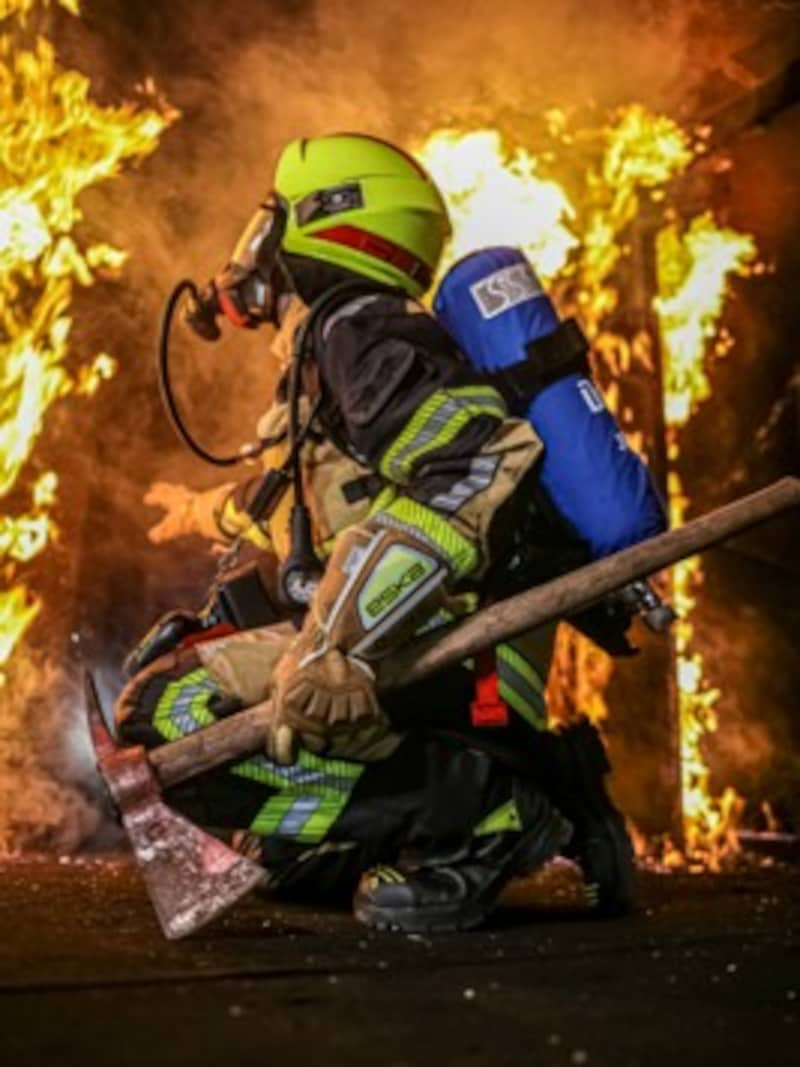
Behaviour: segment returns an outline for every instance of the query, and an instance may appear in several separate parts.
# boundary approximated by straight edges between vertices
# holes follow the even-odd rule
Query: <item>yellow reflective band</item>
[[[271,548],[271,539],[260,524],[253,521],[246,512],[238,508],[233,497],[228,497],[221,510],[216,517],[217,525],[223,535],[228,538],[240,536],[258,548],[267,550]]]
[[[398,496],[383,506],[375,508],[371,515],[377,522],[401,527],[418,536],[437,549],[447,562],[457,577],[464,577],[476,569],[479,561],[479,554],[476,546],[456,530],[449,521],[434,511],[405,496]],[[380,504],[385,495],[381,494],[375,505]]]
[[[411,418],[380,461],[379,470],[384,477],[404,485],[409,478],[414,465],[421,457],[448,445],[473,418],[484,415],[502,422],[507,413],[500,393],[488,386],[469,386],[446,390],[438,390],[429,396]]]
[[[386,865],[378,865],[371,873],[384,882],[394,884],[402,884],[407,879],[396,869]]]
[[[515,831],[522,831],[522,821],[518,810],[515,801],[511,799],[487,815],[473,830],[473,836],[477,837],[500,832]]]
[[[252,831],[261,835],[276,835],[302,843],[317,843],[324,838],[348,802],[353,788],[365,768],[361,765],[343,760],[321,758],[302,750],[295,765],[284,766],[273,763],[260,754],[235,765],[231,770],[234,774],[262,783],[280,792],[267,798],[249,826]]]
[[[544,682],[532,663],[523,656],[517,648],[510,644],[500,644],[496,650],[496,657],[500,697],[535,729],[539,730],[547,727],[547,717],[544,696]]]
[[[524,719],[536,730],[546,729],[547,721],[544,703],[534,703],[530,702],[514,689],[510,687],[505,680],[499,678],[498,689],[499,697]]]
[[[324,795],[296,795],[289,793],[282,793],[269,797],[250,824],[250,830],[263,836],[277,835],[299,843],[314,844],[323,839],[347,804],[348,796],[336,793]]]
[[[208,671],[203,667],[199,667],[183,676],[168,683],[158,701],[153,716],[153,726],[168,741],[174,741],[212,724],[217,720],[208,708],[209,699],[217,692],[216,686]]]
[[[541,693],[544,689],[544,684],[539,674],[528,660],[511,644],[500,644],[496,650],[496,657],[501,663],[505,662],[535,690]]]

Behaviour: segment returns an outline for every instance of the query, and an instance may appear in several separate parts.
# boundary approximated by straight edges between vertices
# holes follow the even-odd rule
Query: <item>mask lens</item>
[[[260,261],[260,253],[271,235],[276,222],[276,213],[273,205],[267,204],[262,204],[248,223],[238,241],[231,257],[231,263],[245,273],[251,273],[258,268]]]

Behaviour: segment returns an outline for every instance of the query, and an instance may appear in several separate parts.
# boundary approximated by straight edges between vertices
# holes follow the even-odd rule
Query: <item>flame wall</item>
[[[119,686],[118,666],[125,647],[158,611],[193,599],[214,566],[198,543],[196,555],[181,544],[155,549],[146,542],[145,529],[156,517],[140,504],[145,487],[155,478],[209,486],[217,477],[178,449],[156,400],[152,350],[160,302],[175,280],[187,273],[201,279],[217,269],[267,182],[276,149],[289,137],[332,129],[360,129],[412,143],[442,124],[495,125],[523,140],[533,118],[555,105],[593,121],[607,109],[634,99],[689,122],[702,106],[710,84],[740,91],[750,74],[734,57],[778,16],[752,3],[646,3],[510,2],[501,7],[468,2],[422,5],[357,1],[218,4],[212,0],[172,0],[168,5],[130,0],[87,0],[82,22],[54,12],[51,23],[65,62],[88,71],[100,99],[124,98],[131,84],[151,76],[183,117],[137,174],[85,195],[84,208],[131,256],[124,283],[100,286],[80,296],[75,318],[77,344],[112,346],[121,370],[92,406],[62,408],[51,421],[42,444],[43,458],[57,457],[63,470],[62,539],[44,574],[53,611],[32,633],[32,648],[76,660],[70,634],[80,634],[79,649],[100,669],[108,696]],[[713,376],[716,393],[692,433],[685,460],[692,498],[700,510],[786,469],[790,404],[774,415],[792,372],[797,314],[786,297],[785,280],[798,275],[796,111],[743,148],[725,187],[710,177],[708,187],[744,229],[756,228],[778,272],[742,298],[736,314],[737,348]],[[748,585],[741,553],[710,561],[701,637],[733,683],[721,713],[738,725],[714,741],[715,768],[748,784],[769,784],[774,753],[800,741],[787,710],[799,682],[791,635],[798,631],[778,550],[767,550],[772,534],[746,540]],[[239,444],[239,427],[254,422],[268,394],[261,338],[239,337],[218,347],[179,348],[183,393],[204,440],[221,448]],[[621,765],[627,802],[644,806],[648,783]],[[60,775],[82,763],[69,751],[59,756]],[[773,422],[753,455],[744,445]],[[762,755],[749,765],[740,755],[746,746]],[[786,781],[798,782],[797,770],[786,764]],[[759,670],[751,663],[750,648],[759,649]],[[765,719],[764,684],[771,695]],[[732,471],[731,454],[744,463]]]

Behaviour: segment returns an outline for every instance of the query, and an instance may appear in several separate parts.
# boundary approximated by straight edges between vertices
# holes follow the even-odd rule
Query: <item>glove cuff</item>
[[[351,658],[374,660],[410,638],[419,627],[442,606],[451,572],[445,561],[425,542],[405,530],[383,527],[367,522],[350,528],[338,538],[303,628],[309,641],[302,642],[312,656],[335,647]]]

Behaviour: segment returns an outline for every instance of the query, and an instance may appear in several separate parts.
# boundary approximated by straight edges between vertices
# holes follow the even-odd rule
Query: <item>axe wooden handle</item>
[[[451,629],[414,644],[380,665],[379,684],[382,689],[393,688],[414,682],[489,647],[549,622],[575,613],[625,585],[715,545],[800,504],[800,478],[786,477],[766,487],[672,530],[483,609]],[[266,701],[214,725],[152,751],[149,758],[163,785],[171,785],[228,761],[248,755],[261,749],[270,706]]]

